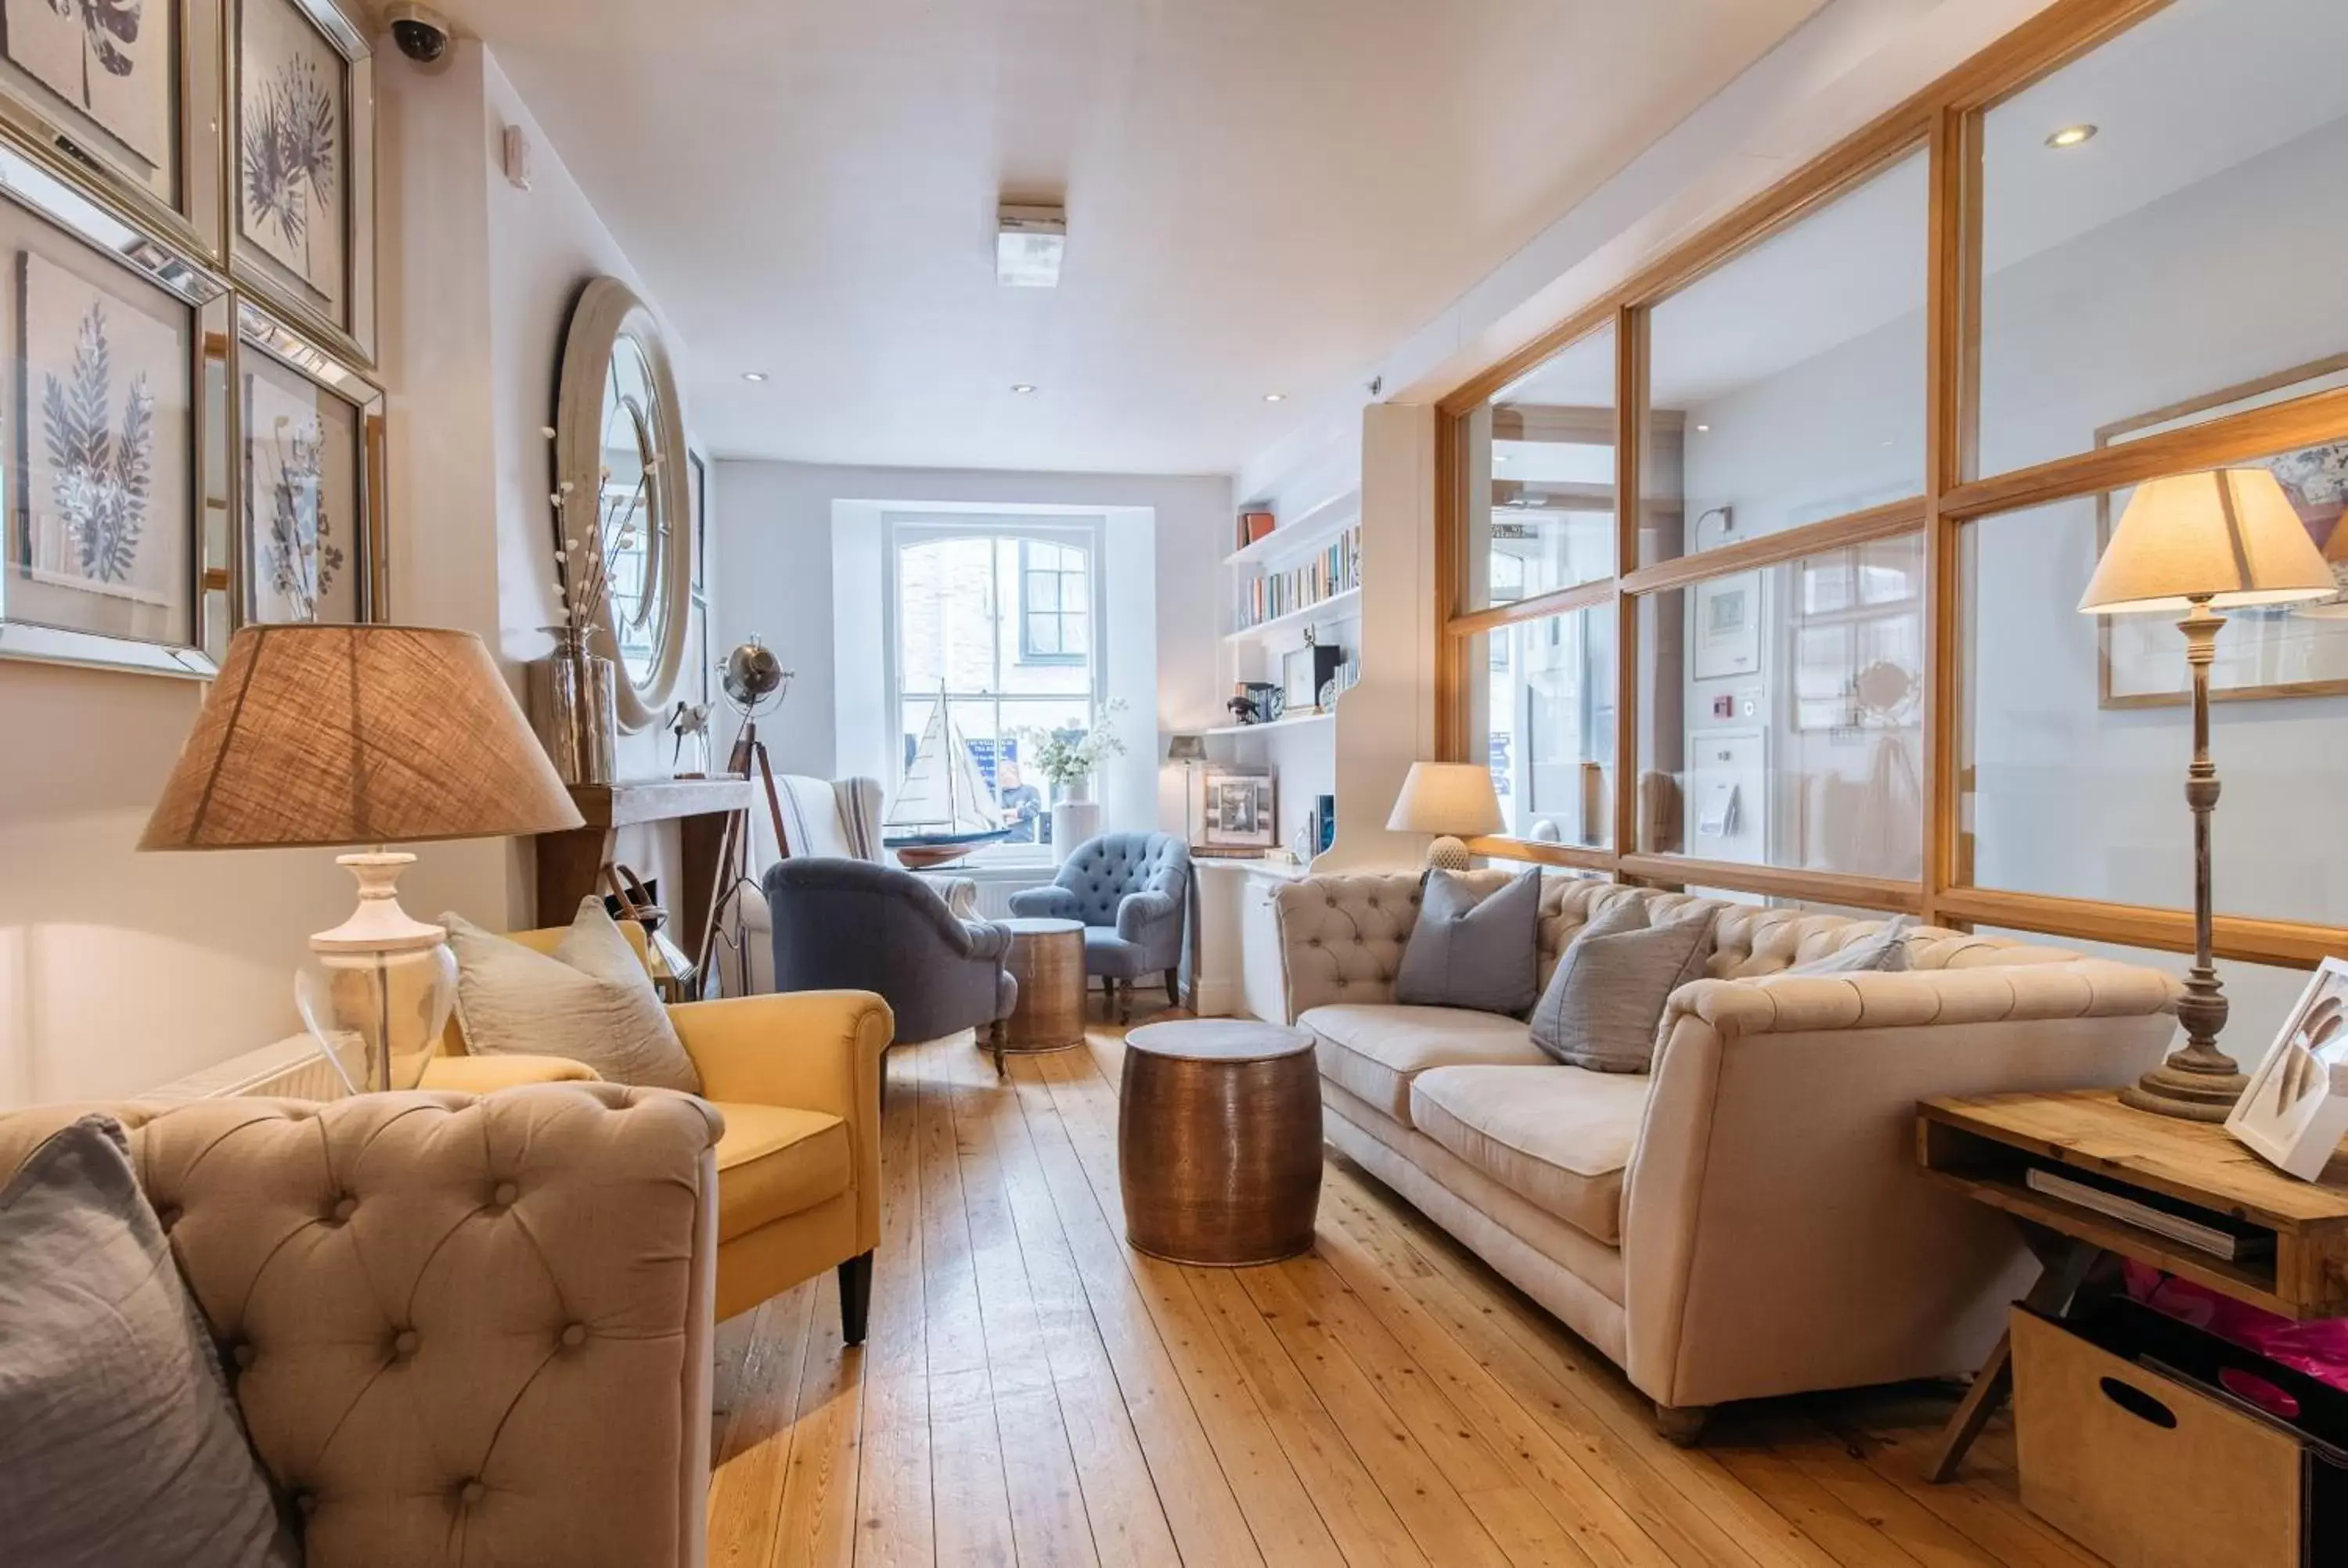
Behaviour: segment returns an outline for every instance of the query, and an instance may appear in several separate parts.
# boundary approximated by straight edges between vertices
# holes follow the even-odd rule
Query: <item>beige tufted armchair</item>
[[[129,1130],[133,1161],[223,1355],[251,1437],[275,1485],[295,1506],[309,1568],[437,1568],[494,1563],[572,1568],[695,1568],[705,1557],[719,1117],[686,1095],[591,1083],[533,1086],[482,1099],[447,1093],[376,1094],[327,1103],[222,1099],[170,1107],[58,1105],[0,1116],[0,1183],[51,1132],[94,1108],[108,1111]]]

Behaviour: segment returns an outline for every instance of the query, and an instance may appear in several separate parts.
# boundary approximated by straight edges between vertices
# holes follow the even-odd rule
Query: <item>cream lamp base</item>
[[[419,964],[454,974],[443,927],[416,920],[402,908],[396,898],[396,880],[417,857],[411,853],[377,850],[336,857],[358,882],[358,906],[345,923],[309,938],[318,968],[296,984],[296,1000],[355,1091],[381,1091],[412,1085],[401,1081],[421,1071],[421,1051],[428,1051],[445,1016],[446,1007],[425,1000],[426,1018],[419,1030],[411,1014],[415,1001],[394,1009],[395,970],[412,976]],[[398,980],[402,989],[429,981]],[[337,1040],[347,1042],[348,1050],[335,1048]]]
[[[352,916],[340,926],[313,935],[309,940],[313,950],[322,955],[372,955],[422,950],[443,943],[447,935],[445,927],[415,920],[398,905],[396,889],[397,877],[417,857],[411,853],[379,850],[339,856],[335,863],[349,870],[358,883],[359,903]]]
[[[1430,870],[1439,869],[1456,872],[1466,872],[1471,868],[1471,858],[1465,841],[1449,835],[1437,836],[1427,848],[1424,867]]]

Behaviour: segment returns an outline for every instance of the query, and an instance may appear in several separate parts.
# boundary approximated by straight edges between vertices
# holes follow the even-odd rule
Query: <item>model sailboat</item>
[[[996,795],[981,773],[968,745],[953,724],[948,704],[941,692],[883,825],[883,844],[910,867],[944,864],[985,843],[1002,840],[1013,830],[1003,824]]]

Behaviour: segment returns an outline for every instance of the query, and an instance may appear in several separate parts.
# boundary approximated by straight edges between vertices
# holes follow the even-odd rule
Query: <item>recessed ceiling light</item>
[[[1707,424],[1696,424],[1694,428],[1698,433],[1708,433],[1712,427]]]
[[[754,371],[742,373],[742,380],[751,384],[765,384],[769,378],[767,373]]]
[[[1283,392],[1269,392],[1263,395],[1263,402],[1275,404],[1284,402],[1286,395]]]
[[[2048,147],[2060,149],[2076,147],[2093,138],[2098,132],[2098,127],[2093,124],[2082,123],[2062,128],[2048,136],[2045,142]]]
[[[1504,453],[1495,455],[1494,462],[1500,464],[1504,464],[1511,461],[1511,455]]]
[[[1037,387],[1032,384],[1020,383],[1012,384],[1009,389],[1013,394],[1025,395],[1032,395],[1037,391]]]

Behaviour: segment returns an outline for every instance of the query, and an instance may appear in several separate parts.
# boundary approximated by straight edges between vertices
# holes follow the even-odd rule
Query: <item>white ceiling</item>
[[[1428,320],[1820,5],[1809,0],[441,0],[496,56],[685,341],[695,434],[716,454],[863,464],[1153,472],[1230,472]],[[991,231],[997,194],[1066,200],[1072,232],[1057,291],[1002,290],[994,281]]]

